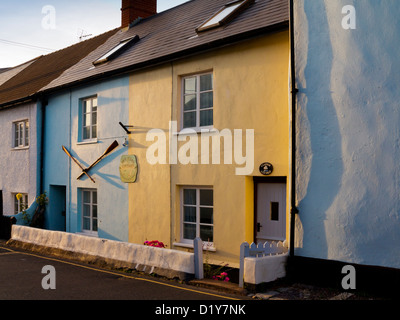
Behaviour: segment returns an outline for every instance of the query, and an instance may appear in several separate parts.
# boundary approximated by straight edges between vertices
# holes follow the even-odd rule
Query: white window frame
[[[19,213],[23,211],[24,208],[22,208],[22,201],[24,202],[26,207],[25,210],[28,208],[28,194],[24,193],[17,192],[16,193],[12,193],[13,200],[14,206],[13,204],[14,210],[14,215]],[[19,193],[22,195],[22,198],[17,200],[16,195]]]
[[[12,146],[14,149],[29,148],[30,138],[29,120],[25,119],[26,120],[22,120],[13,122],[12,127],[13,132],[12,137],[13,139]]]
[[[119,54],[122,50],[127,48],[128,46],[133,44],[139,41],[139,37],[140,36],[136,35],[135,36],[124,39],[120,41],[120,43],[104,54],[99,58],[93,62],[93,65],[98,65],[104,63],[108,61]]]
[[[200,225],[207,226],[211,226],[213,229],[213,241],[209,241],[206,239],[202,239],[203,243],[203,248],[214,248],[214,238],[215,232],[214,223],[214,199],[213,201],[213,205],[211,206],[204,205],[200,205],[200,190],[209,190],[213,191],[213,200],[214,198],[214,190],[212,187],[194,186],[183,186],[180,191],[181,213],[181,223],[180,221],[181,230],[180,243],[182,244],[193,245],[193,239],[184,239],[184,223],[185,225],[184,216],[184,206],[192,206],[196,208],[196,223],[191,223],[196,225],[196,237],[200,237]],[[202,207],[209,208],[213,208],[213,224],[204,223],[200,223],[200,208]],[[184,190],[189,189],[196,190],[196,205],[184,205]]]
[[[82,188],[80,189],[81,209],[81,232],[85,234],[96,236],[97,236],[98,232],[99,221],[98,212],[98,193],[97,189],[87,188]],[[90,229],[84,229],[84,209],[85,205],[89,205],[89,210],[90,214],[89,218],[90,222]],[[84,193],[89,191],[90,195],[90,199],[88,203],[85,202],[84,197]],[[93,223],[95,219],[97,222],[97,230],[93,230]],[[95,205],[96,207],[97,216],[93,218],[93,209]],[[93,203],[93,193],[96,193],[96,199],[97,199],[96,203]]]
[[[213,119],[213,124],[205,126],[200,126],[200,111],[212,110],[214,114],[214,77],[213,72],[205,72],[203,73],[195,74],[182,77],[181,81],[181,124],[180,128],[184,131],[186,129],[192,129],[198,132],[205,129],[213,129],[214,121],[214,116]],[[185,97],[185,79],[189,78],[196,78],[196,109],[195,107],[196,113],[196,125],[193,127],[184,127],[184,113],[187,113],[184,111]],[[206,93],[211,91],[213,94],[213,105],[211,108],[207,108],[201,109],[200,106],[200,99],[201,93]],[[206,75],[212,75],[212,89],[210,90],[200,91],[200,77]]]
[[[82,142],[93,141],[97,141],[98,133],[98,97],[96,96],[92,96],[90,97],[84,98],[80,100],[80,131],[81,129],[80,139]],[[90,117],[89,123],[88,127],[86,124],[85,121],[85,115]],[[85,102],[88,106],[89,105],[90,109],[89,111],[85,113],[85,110],[84,106]],[[85,137],[85,128],[89,128],[89,137]],[[96,114],[96,123],[93,123],[93,114]],[[93,127],[96,127],[96,132],[95,137],[93,134]],[[96,109],[94,113],[93,109],[93,108],[95,104]],[[96,101],[96,103],[92,102]]]
[[[196,28],[196,32],[206,31],[207,30],[218,27],[226,23],[231,19],[239,12],[255,1],[253,0],[235,0],[226,4],[222,7],[209,18],[203,22],[200,26]]]

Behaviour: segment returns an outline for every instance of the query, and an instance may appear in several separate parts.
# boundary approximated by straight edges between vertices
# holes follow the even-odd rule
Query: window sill
[[[24,146],[26,147],[15,147],[11,148],[11,151],[14,151],[27,150],[29,149],[29,146]]]
[[[98,238],[98,233],[96,232],[84,231],[80,231],[82,232],[76,232],[76,234],[84,236],[95,237],[93,238]]]
[[[93,139],[89,140],[86,140],[77,142],[76,144],[79,145],[94,144],[98,143],[98,139]]]
[[[180,247],[193,249],[194,247],[194,245],[189,243],[175,242],[172,244],[177,247]],[[203,243],[203,251],[205,251],[216,252],[216,248],[214,247],[212,243]]]

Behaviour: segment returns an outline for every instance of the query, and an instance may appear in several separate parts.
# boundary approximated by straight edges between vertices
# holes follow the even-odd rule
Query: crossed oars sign
[[[109,154],[118,146],[118,142],[115,140],[104,152],[98,159],[87,168],[83,168],[81,164],[79,163],[77,159],[75,159],[67,149],[63,146],[62,147],[63,151],[77,164],[82,171],[82,172],[77,178],[78,181],[83,175],[85,175],[94,183],[95,183],[94,179],[88,174],[89,171],[104,158]]]

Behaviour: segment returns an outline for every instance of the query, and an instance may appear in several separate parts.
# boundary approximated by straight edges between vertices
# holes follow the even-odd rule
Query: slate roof
[[[9,79],[0,86],[0,107],[5,107],[20,102],[27,101],[35,96],[40,90],[62,74],[66,70],[77,63],[118,31],[118,28],[87,40],[49,54],[38,57],[35,61]]]
[[[31,60],[17,66],[10,68],[6,68],[0,69],[0,85],[1,85],[13,77],[27,67],[37,59],[38,58],[35,58]]]
[[[231,0],[192,0],[173,8],[142,20],[127,30],[122,29],[86,57],[43,88],[44,92],[70,85],[76,85],[86,81],[95,80],[104,77],[131,71],[177,59],[264,34],[275,31],[288,29],[289,11],[287,0],[257,0],[227,24],[220,27],[199,33],[195,29]],[[140,36],[140,40],[115,58],[103,64],[94,66],[93,62],[117,45],[120,41],[136,35]]]

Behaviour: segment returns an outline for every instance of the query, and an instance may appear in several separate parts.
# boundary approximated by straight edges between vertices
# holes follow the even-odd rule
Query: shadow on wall
[[[328,248],[324,222],[327,218],[327,212],[339,191],[343,172],[343,164],[341,156],[341,138],[338,119],[332,98],[331,83],[331,72],[333,60],[332,45],[329,35],[330,33],[324,1],[304,1],[304,10],[308,24],[308,38],[307,59],[304,71],[304,81],[306,87],[301,88],[301,83],[299,83],[298,105],[297,110],[299,117],[304,118],[308,122],[309,130],[307,135],[302,123],[298,123],[297,142],[297,159],[303,159],[298,164],[298,170],[297,177],[309,165],[308,183],[302,179],[298,180],[297,194],[304,194],[303,198],[299,200],[298,206],[300,213],[298,217],[302,225],[303,239],[298,239],[302,244],[295,252],[304,256],[323,258],[327,258]],[[301,233],[297,233],[297,237],[301,237]]]

